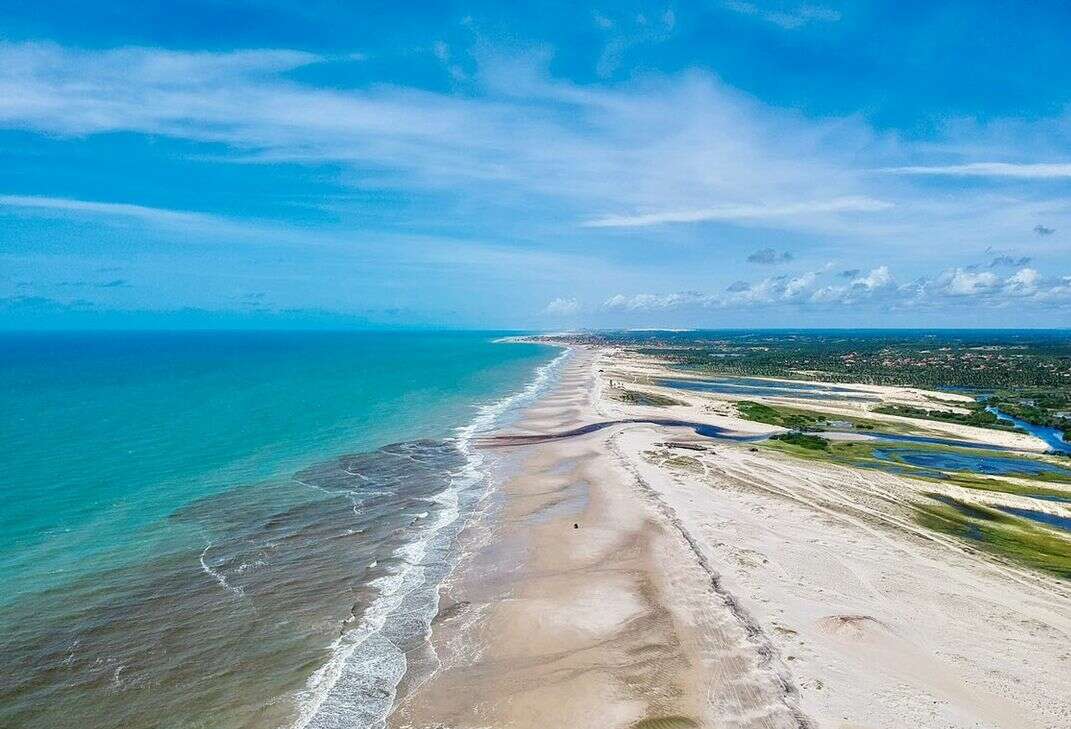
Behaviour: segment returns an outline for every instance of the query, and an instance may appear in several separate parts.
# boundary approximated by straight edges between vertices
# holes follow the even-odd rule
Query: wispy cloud
[[[833,213],[856,212],[873,212],[886,210],[892,207],[891,203],[864,197],[848,197],[825,201],[800,202],[777,205],[729,205],[713,208],[685,211],[660,212],[634,215],[605,216],[584,222],[584,227],[640,227],[678,223],[692,223],[712,221],[732,222],[739,221],[772,220],[795,217],[805,217]]]
[[[579,301],[575,298],[564,298],[560,297],[554,299],[548,303],[544,309],[544,313],[555,316],[569,316],[574,315],[579,311],[580,307]]]
[[[887,168],[883,171],[897,174],[910,175],[925,175],[967,177],[998,177],[1024,179],[1056,179],[1071,178],[1071,163],[1022,163],[979,162],[955,165],[921,166],[910,166]]]
[[[989,263],[989,268],[998,267],[1020,267],[1025,266],[1031,262],[1031,257],[1025,256],[1014,257],[1009,255],[1002,255],[995,256]]]
[[[814,22],[832,23],[841,20],[840,12],[829,7],[803,2],[752,2],[748,0],[723,0],[722,5],[727,9],[743,15],[752,16],[786,29],[796,29]]]
[[[193,224],[204,224],[216,222],[216,218],[201,213],[143,206],[134,204],[91,201],[42,196],[0,195],[0,207],[67,214],[100,215],[136,219],[149,222],[184,225]]]
[[[385,270],[449,270],[468,284],[473,269],[489,280],[538,286],[516,294],[528,312],[538,311],[548,292],[571,291],[544,313],[597,313],[591,303],[623,290],[611,308],[623,310],[744,305],[835,305],[850,301],[941,301],[952,298],[948,288],[977,289],[959,300],[999,299],[1013,289],[1021,301],[1060,300],[1061,280],[1039,275],[1033,284],[1007,276],[1033,258],[1049,261],[1069,250],[1066,237],[1050,233],[1071,223],[1071,206],[1059,185],[1038,185],[1036,180],[1071,178],[1071,164],[984,163],[895,168],[903,160],[931,160],[933,139],[922,145],[870,129],[863,116],[825,118],[779,109],[731,88],[709,72],[693,71],[577,83],[553,75],[549,50],[502,56],[486,47],[465,47],[452,35],[450,45],[426,46],[424,62],[464,63],[467,80],[448,93],[387,83],[324,85],[322,74],[295,72],[332,59],[292,50],[205,53],[142,48],[79,51],[50,44],[0,44],[0,127],[64,138],[69,144],[98,133],[183,140],[160,150],[211,151],[213,164],[294,162],[329,165],[350,206],[328,224],[299,226],[139,204],[154,198],[107,201],[13,194],[0,195],[0,214],[96,217],[117,226],[127,221],[212,234],[215,240],[311,244]],[[787,232],[759,239],[797,251],[801,260],[839,260],[849,272],[817,271],[743,281],[711,294],[692,290],[718,274],[721,284],[744,276],[749,247],[731,226]],[[1023,145],[966,146],[951,136],[939,145],[955,159],[1045,159]],[[431,204],[406,219],[406,230],[377,228],[362,201],[402,198],[410,205]],[[957,279],[954,266],[988,246],[1015,246],[1015,255],[986,271],[993,252]],[[950,178],[939,195],[918,175],[1005,178],[997,192]],[[681,243],[676,249],[709,268],[678,266],[672,254],[651,262],[648,245]],[[775,10],[826,23],[836,18],[797,3],[780,3]],[[640,23],[637,17],[614,12],[602,40]],[[890,263],[888,281],[859,263],[876,250]],[[663,35],[676,30],[675,17],[650,13],[644,21]],[[317,284],[300,295],[348,300],[349,293]],[[109,295],[133,295],[149,288],[140,271],[123,270],[139,286]],[[772,6],[743,3],[734,12],[759,15]],[[963,277],[994,273],[996,284]],[[321,259],[317,275],[341,261]],[[228,281],[226,295],[242,290]],[[93,277],[71,270],[63,277]]]
[[[764,265],[771,265],[790,262],[794,260],[794,255],[788,251],[778,252],[772,248],[764,248],[755,251],[747,256],[746,262]]]
[[[226,53],[188,53],[139,48],[79,52],[48,44],[0,44],[0,126],[70,136],[128,131],[224,145],[235,162],[332,162],[366,172],[354,178],[382,187],[450,193],[463,187],[468,200],[483,195],[501,202],[504,190],[524,194],[528,205],[539,201],[573,213],[594,229],[708,221],[742,224],[760,219],[775,227],[829,225],[838,214],[882,210],[890,206],[864,190],[864,176],[845,168],[837,158],[852,155],[855,146],[868,143],[870,133],[856,120],[803,120],[764,106],[701,72],[615,86],[580,86],[548,77],[546,56],[478,56],[475,94],[451,95],[389,85],[352,89],[323,88],[294,81],[283,73],[324,60],[316,55],[285,50]],[[584,211],[615,209],[642,212],[593,218]],[[664,17],[646,22],[666,29],[673,23]],[[439,44],[439,57],[455,54]]]

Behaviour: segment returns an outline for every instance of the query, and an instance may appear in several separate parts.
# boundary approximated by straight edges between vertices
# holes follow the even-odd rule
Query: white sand
[[[433,627],[432,643],[441,668],[425,680],[406,689],[390,722],[394,727],[631,727],[644,718],[686,717],[694,723],[666,727],[921,727],[1035,729],[1071,726],[1071,700],[1066,686],[1071,667],[1071,590],[1067,583],[975,552],[968,543],[921,529],[905,504],[926,489],[964,489],[810,461],[698,437],[689,429],[625,423],[582,436],[514,448],[521,468],[497,490],[496,505],[465,532],[467,556],[444,590],[444,618]],[[531,410],[512,432],[546,434],[618,418],[682,418],[749,432],[769,432],[770,426],[739,420],[725,399],[644,385],[658,370],[655,363],[604,351],[578,354],[560,387]],[[688,401],[684,407],[638,408],[607,398],[608,377],[634,380],[630,386]],[[701,443],[704,451],[665,447],[666,440]],[[1022,506],[1024,496],[985,494],[987,498]],[[1012,435],[985,430],[986,438]]]

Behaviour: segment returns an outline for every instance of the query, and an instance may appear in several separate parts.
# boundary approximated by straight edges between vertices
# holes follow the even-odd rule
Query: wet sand
[[[690,428],[633,421],[581,432],[565,439],[518,441],[499,487],[462,535],[465,557],[444,585],[425,672],[411,673],[388,724],[394,727],[1008,727],[1071,726],[1071,705],[1062,686],[1071,664],[1071,595],[1065,582],[983,558],[960,541],[924,532],[911,521],[902,499],[919,491],[911,479],[798,460],[700,436]],[[653,408],[624,405],[607,397],[608,372],[622,372],[615,353],[578,349],[557,387],[505,435],[541,435],[619,419],[677,419],[719,426],[736,433],[761,432],[764,426],[734,418],[707,396],[688,397],[685,407]]]

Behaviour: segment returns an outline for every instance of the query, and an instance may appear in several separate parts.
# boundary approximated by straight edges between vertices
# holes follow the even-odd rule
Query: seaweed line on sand
[[[608,447],[615,457],[633,477],[644,494],[659,510],[684,539],[700,566],[709,577],[713,591],[721,599],[732,615],[744,630],[749,642],[755,647],[760,659],[760,666],[770,672],[777,680],[781,689],[781,701],[800,729],[814,729],[814,725],[799,706],[800,694],[792,680],[791,675],[780,659],[779,653],[759,624],[740,604],[733,594],[724,587],[719,573],[710,562],[695,539],[689,532],[673,508],[662,499],[654,488],[650,486],[630,460],[620,449],[615,442],[621,431],[608,438]]]

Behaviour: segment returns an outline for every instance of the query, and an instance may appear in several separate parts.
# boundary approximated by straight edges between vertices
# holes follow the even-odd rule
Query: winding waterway
[[[1013,424],[1020,429],[1029,433],[1045,442],[1052,450],[1062,453],[1071,453],[1071,444],[1064,440],[1062,432],[1055,428],[1039,425],[1020,419],[1002,411],[996,407],[991,405],[986,407],[987,411],[995,415],[1000,419]]]

